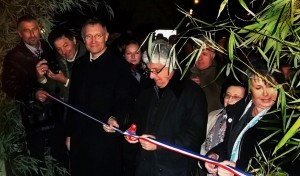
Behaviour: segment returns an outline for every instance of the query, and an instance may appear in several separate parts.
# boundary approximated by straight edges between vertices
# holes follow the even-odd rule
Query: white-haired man
[[[184,80],[180,80],[180,72],[176,71],[176,65],[170,56],[171,45],[162,40],[157,40],[153,42],[151,56],[143,57],[144,62],[146,63],[150,74],[150,78],[154,80],[156,85],[143,91],[137,100],[132,119],[137,125],[137,134],[146,137],[154,138],[195,152],[199,151],[201,144],[205,138],[207,118],[207,105],[205,96],[202,90],[192,81],[188,79]],[[130,140],[126,137],[127,141],[131,143],[140,143],[141,146],[138,154],[137,161],[136,176],[155,175],[163,175],[182,176],[193,175],[197,167],[197,161],[193,159],[163,148],[143,140]]]

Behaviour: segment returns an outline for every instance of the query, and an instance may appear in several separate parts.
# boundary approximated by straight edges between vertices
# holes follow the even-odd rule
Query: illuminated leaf
[[[228,0],[225,0],[221,3],[217,17],[218,18],[219,17],[221,13],[224,9],[228,2]]]

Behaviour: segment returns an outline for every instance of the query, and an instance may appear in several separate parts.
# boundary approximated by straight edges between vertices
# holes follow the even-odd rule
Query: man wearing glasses
[[[117,57],[111,51],[106,45],[109,34],[104,24],[97,19],[90,19],[83,25],[81,33],[88,52],[74,63],[71,83],[70,87],[69,100],[70,104],[100,121],[105,122],[111,126],[119,127],[122,123],[122,119],[126,116],[131,102],[130,83],[131,72],[125,60]],[[100,124],[92,120],[73,110],[69,110],[67,116],[68,130],[68,135],[67,140],[70,144],[70,154],[71,176],[82,176],[86,175],[91,176],[101,175],[110,176],[120,176],[122,164],[121,159],[122,154],[121,150],[122,136],[117,133],[106,133],[113,132],[109,126],[103,128],[108,132],[105,132]]]
[[[205,96],[202,90],[194,82],[189,79],[180,80],[180,72],[176,70],[175,61],[170,56],[171,45],[162,40],[157,40],[153,42],[151,56],[142,57],[149,70],[150,78],[155,81],[155,86],[145,90],[137,100],[133,116],[133,122],[137,124],[137,134],[146,137],[154,138],[161,141],[196,152],[200,150],[201,143],[203,143],[205,138],[207,118],[207,105]],[[168,175],[177,176],[183,176],[194,175],[197,167],[197,161],[193,159],[162,148],[156,145],[143,140],[131,139],[126,136],[126,140],[130,143],[139,144],[140,148],[137,159],[137,163],[136,176]]]

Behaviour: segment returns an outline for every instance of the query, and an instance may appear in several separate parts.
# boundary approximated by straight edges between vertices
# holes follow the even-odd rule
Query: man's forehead
[[[214,48],[213,50],[211,47],[207,47],[203,49],[203,52],[214,52]]]
[[[23,29],[27,29],[34,28],[38,27],[38,23],[35,21],[24,21],[20,23],[20,27]]]
[[[89,31],[101,32],[105,32],[105,29],[102,25],[98,24],[90,24],[85,26],[85,30],[86,32]]]
[[[161,64],[162,63],[153,63],[151,62],[147,64],[147,67],[150,68],[159,68],[165,65]]]
[[[57,38],[54,42],[55,47],[59,47],[63,45],[65,45],[69,43],[73,43],[75,41],[68,39],[70,38],[68,38],[64,36],[63,37]]]

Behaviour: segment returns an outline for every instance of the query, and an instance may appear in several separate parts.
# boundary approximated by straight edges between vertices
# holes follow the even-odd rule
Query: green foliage
[[[235,66],[236,61],[243,64],[243,66],[255,72],[255,71],[249,63],[248,56],[250,52],[260,55],[263,59],[267,61],[269,72],[279,72],[279,64],[281,59],[286,59],[291,62],[296,72],[289,82],[279,85],[272,84],[267,79],[259,76],[279,91],[279,95],[277,103],[278,111],[281,111],[281,117],[278,118],[282,124],[282,128],[278,129],[266,128],[266,130],[274,130],[273,135],[280,133],[284,134],[275,149],[273,155],[263,159],[255,158],[263,167],[274,164],[274,159],[280,157],[284,157],[291,154],[291,151],[295,153],[289,161],[300,155],[299,145],[300,127],[300,100],[298,91],[300,87],[299,79],[300,49],[300,39],[299,35],[300,25],[300,2],[295,0],[250,1],[251,3],[242,0],[238,0],[242,8],[243,6],[246,16],[242,20],[247,21],[247,25],[243,26],[239,26],[235,24],[238,19],[230,19],[223,21],[217,21],[213,24],[209,24],[193,17],[183,10],[179,9],[191,22],[195,27],[188,30],[197,33],[214,33],[220,30],[227,31],[229,35],[227,51],[223,54],[227,54],[229,59],[225,70],[227,76],[231,72],[233,75],[245,73]],[[220,6],[218,17],[229,5],[228,0],[224,0]],[[262,7],[256,14],[248,6],[254,2],[256,7]],[[190,54],[188,64],[190,64],[200,56],[197,54]],[[199,38],[199,34],[194,36],[188,36],[189,39]],[[271,172],[262,172],[262,175],[267,175]],[[204,46],[198,41],[200,49]],[[269,140],[272,137],[270,136],[263,141]],[[272,169],[277,172],[276,166]],[[187,36],[180,39],[186,40]],[[186,65],[186,70],[190,65]],[[240,73],[234,73],[238,71]],[[287,87],[289,89],[283,89]]]
[[[47,168],[41,168],[37,167],[38,163],[41,162],[28,156],[25,143],[25,132],[21,120],[18,107],[14,103],[12,100],[8,100],[2,90],[2,86],[0,84],[0,175],[6,175],[6,173],[12,175],[32,175],[29,173],[38,172],[43,175],[48,176],[56,175],[53,173],[57,173],[60,175],[66,175],[68,174],[64,168],[58,167],[54,159],[49,156],[46,157],[46,162]],[[0,0],[0,27],[1,25],[0,31],[1,35],[0,42],[0,73],[2,73],[2,63],[6,53],[16,45],[20,40],[16,30],[16,26],[18,18],[26,14],[30,14],[36,17],[42,28],[42,37],[45,39],[53,25],[53,20],[54,14],[63,14],[68,11],[75,9],[82,13],[83,6],[88,7],[91,9],[96,9],[100,3],[103,3],[110,17],[113,17],[113,12],[109,5],[107,5],[105,1],[89,0],[11,0]]]
[[[247,170],[251,175],[262,176],[288,176],[288,174],[283,171],[280,167],[278,167],[274,164],[274,160],[267,158],[261,150],[256,150],[257,155],[251,159],[249,163],[250,163]],[[253,167],[253,165],[257,165],[257,167]]]
[[[18,107],[14,103],[13,101],[7,101],[0,105],[0,117],[1,121],[0,126],[0,159],[4,162],[5,160],[6,167],[6,171],[14,175],[28,175],[28,173],[37,171],[37,165],[38,161],[30,157],[26,156],[25,137],[25,132],[21,121]],[[0,173],[4,175],[6,174]]]
[[[0,105],[0,117],[1,121],[0,126],[0,161],[5,162],[5,169],[8,175],[16,175],[21,176],[32,175],[29,173],[40,173],[40,175],[49,176],[54,176],[57,172],[60,175],[69,175],[65,168],[60,167],[52,157],[46,154],[46,168],[39,167],[40,161],[36,159],[29,156],[26,148],[25,137],[25,131],[21,121],[20,113],[19,108],[13,101],[7,101]],[[5,175],[4,166],[0,171],[0,175]]]

